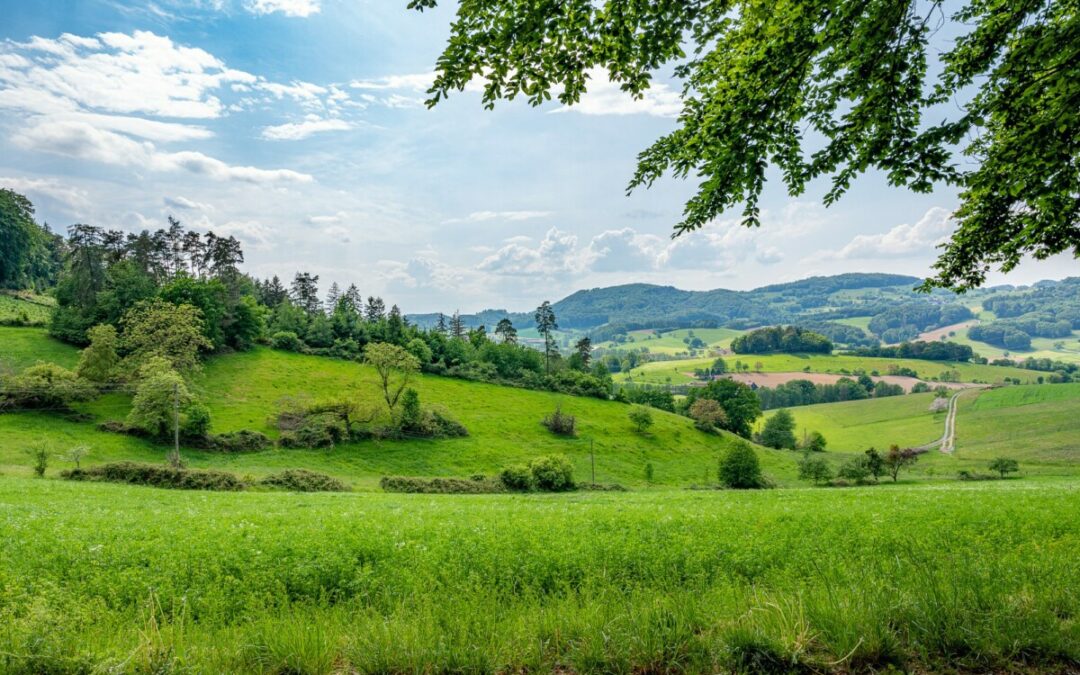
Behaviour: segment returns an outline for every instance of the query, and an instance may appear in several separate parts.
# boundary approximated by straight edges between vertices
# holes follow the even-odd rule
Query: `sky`
[[[805,194],[793,199],[773,173],[762,200],[762,228],[741,228],[737,209],[698,232],[670,239],[695,182],[670,179],[626,196],[638,153],[674,125],[679,106],[676,84],[662,75],[643,100],[633,101],[596,72],[584,101],[572,108],[505,101],[486,111],[474,86],[429,110],[422,103],[453,17],[453,2],[422,14],[405,9],[406,0],[55,0],[0,0],[0,185],[30,196],[40,219],[58,231],[80,222],[130,231],[158,229],[170,214],[192,229],[236,236],[245,246],[246,272],[288,280],[300,269],[320,276],[320,286],[356,284],[364,295],[380,295],[409,313],[497,308],[522,311],[581,289],[642,281],[696,290],[719,288],[745,289],[822,274],[861,271],[927,275],[938,245],[949,236],[958,195],[949,187],[921,196],[890,186],[876,173],[859,179],[845,198],[826,209],[821,202],[828,182],[813,182]],[[1027,263],[1009,276],[993,275],[990,282],[1019,284],[1077,274],[1074,258]]]

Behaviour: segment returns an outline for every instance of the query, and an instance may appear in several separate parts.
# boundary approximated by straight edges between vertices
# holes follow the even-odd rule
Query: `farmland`
[[[729,349],[731,341],[744,331],[722,328],[697,328],[662,331],[644,330],[632,331],[627,334],[627,340],[619,345],[608,341],[595,346],[602,348],[645,348],[651,353],[670,355],[686,353],[691,349],[688,341],[696,338],[706,345],[697,349]]]
[[[0,667],[9,672],[99,670],[225,672],[632,672],[673,664],[688,672],[740,669],[874,670],[888,668],[996,670],[1018,661],[1052,669],[1080,658],[1076,623],[1080,583],[1080,521],[1058,515],[1080,510],[1080,487],[1074,481],[1000,482],[942,489],[903,486],[844,490],[793,490],[758,493],[656,493],[544,497],[359,495],[199,494],[105,485],[80,485],[0,477],[0,581]]]
[[[1039,374],[1033,371],[1015,368],[965,363],[839,355],[821,355],[781,354],[751,355],[728,355],[723,358],[731,370],[737,360],[755,370],[760,363],[762,372],[813,372],[839,374],[850,374],[858,372],[887,374],[890,366],[907,368],[917,373],[924,379],[937,379],[943,371],[955,371],[962,382],[997,383],[1007,377],[1017,378],[1022,382],[1035,382]],[[627,373],[619,373],[617,380],[657,384],[685,384],[693,381],[693,370],[709,368],[714,358],[702,358],[673,361],[658,361],[645,364]]]

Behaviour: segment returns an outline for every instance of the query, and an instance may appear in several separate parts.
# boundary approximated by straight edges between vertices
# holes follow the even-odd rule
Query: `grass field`
[[[255,672],[259,673],[424,672],[749,672],[905,670],[1010,671],[1011,664],[1057,672],[1080,659],[1080,557],[1080,520],[1061,516],[1080,510],[1080,485],[1070,481],[1006,481],[941,489],[900,485],[846,490],[791,490],[754,493],[682,492],[534,497],[189,493],[2,477],[0,492],[0,670],[7,672]]]
[[[862,317],[852,317],[834,320],[835,323],[861,328],[869,333],[869,323],[872,317],[868,316],[864,316]]]
[[[40,361],[52,362],[70,368],[77,364],[79,353],[75,347],[49,337],[44,328],[0,326],[0,373],[16,371]]]
[[[646,348],[652,353],[671,355],[688,352],[690,348],[683,340],[692,336],[701,339],[706,345],[705,349],[728,349],[733,339],[746,331],[722,328],[698,328],[696,329],[682,329],[663,332],[658,338],[653,330],[639,330],[628,333],[629,338],[626,342],[619,344],[608,342],[595,345],[601,348],[621,348],[625,349]]]
[[[992,383],[1001,382],[1005,377],[1019,378],[1021,382],[1035,382],[1040,373],[1023,369],[965,363],[943,362],[909,359],[894,359],[837,355],[772,354],[768,355],[733,355],[724,357],[729,369],[733,369],[737,360],[752,367],[761,362],[763,372],[785,372],[802,371],[828,373],[850,373],[860,370],[870,373],[876,369],[882,375],[886,374],[890,365],[908,368],[915,371],[924,379],[935,379],[945,370],[959,372],[961,381]],[[647,363],[628,373],[620,373],[615,376],[618,381],[660,384],[666,383],[685,384],[693,381],[692,373],[695,369],[706,368],[714,361],[710,358]]]
[[[1080,383],[1001,388],[980,393],[976,398],[962,398],[957,418],[957,457],[964,459],[989,459],[1002,456],[1011,457],[1026,462],[1074,466],[1080,461]]]
[[[51,307],[54,303],[53,298],[25,293],[16,294],[8,292],[0,292],[0,324],[16,321],[26,322],[30,325],[43,326],[47,324],[51,316]]]
[[[797,421],[796,436],[801,439],[803,432],[817,431],[823,434],[828,442],[827,451],[848,453],[861,452],[870,447],[886,449],[892,444],[908,447],[921,445],[934,441],[942,435],[946,413],[931,413],[928,408],[935,395],[929,393],[796,407],[789,409]],[[759,428],[776,411],[768,411],[759,422]]]
[[[383,475],[466,476],[479,473],[492,475],[504,467],[543,454],[565,453],[575,462],[578,480],[591,479],[590,448],[595,454],[596,480],[644,487],[645,463],[653,463],[655,484],[680,486],[704,482],[707,470],[715,476],[716,461],[731,439],[699,432],[687,418],[655,410],[655,426],[646,434],[635,433],[627,417],[628,405],[437,377],[423,376],[414,383],[424,402],[444,407],[470,430],[467,438],[432,440],[365,441],[322,450],[277,449],[253,454],[225,456],[186,449],[183,455],[192,466],[219,468],[255,476],[293,466],[321,470],[350,481],[360,488],[373,488]],[[211,358],[197,384],[210,409],[213,431],[256,430],[276,435],[269,421],[283,397],[305,395],[317,400],[351,394],[368,406],[382,406],[373,369],[357,363],[262,349]],[[166,450],[142,440],[98,431],[91,422],[74,422],[50,413],[0,414],[0,470],[29,474],[30,460],[22,449],[45,437],[61,451],[81,442],[93,447],[90,464],[123,459],[159,462]],[[112,394],[77,408],[97,421],[124,418],[130,406],[128,396]],[[578,416],[578,437],[557,438],[540,425],[541,419],[561,404],[564,411]],[[786,453],[760,450],[764,470],[781,483],[795,482],[795,460]],[[38,333],[36,345],[51,350],[54,344]]]
[[[1071,363],[1080,363],[1080,331],[1074,331],[1070,337],[1064,338],[1032,338],[1031,342],[1032,348],[1026,351],[1010,351],[982,342],[969,339],[965,329],[949,339],[950,341],[971,346],[975,353],[991,360],[1002,358],[1009,358],[1015,360],[1022,360],[1029,357],[1038,358],[1045,358]],[[1055,346],[1059,344],[1064,344],[1061,348]]]

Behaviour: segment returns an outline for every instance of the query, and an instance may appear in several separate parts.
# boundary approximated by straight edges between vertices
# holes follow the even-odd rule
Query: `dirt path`
[[[927,451],[935,447],[941,452],[947,454],[953,453],[955,449],[956,418],[958,409],[958,398],[964,391],[957,391],[950,398],[943,434],[941,438],[925,445],[919,446],[914,449]]]

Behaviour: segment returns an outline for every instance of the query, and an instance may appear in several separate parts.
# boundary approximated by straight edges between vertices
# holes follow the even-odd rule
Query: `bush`
[[[162,465],[145,464],[130,462],[118,462],[82,469],[75,469],[62,472],[61,477],[71,480],[113,482],[174,489],[236,491],[244,489],[245,485],[235,474],[218,471],[196,470],[178,468]]]
[[[574,489],[573,474],[573,465],[565,455],[549,455],[536,458],[530,462],[529,467],[535,487],[541,491],[556,492],[566,491]]]
[[[506,489],[513,491],[529,491],[533,489],[533,477],[529,467],[526,465],[514,465],[503,469],[499,475],[499,480]]]
[[[860,484],[866,482],[872,474],[868,458],[865,456],[857,456],[850,459],[841,466],[836,473],[838,477],[844,479]]]
[[[304,344],[295,332],[287,331],[281,331],[273,334],[270,341],[272,348],[286,351],[299,352],[303,350]]]
[[[543,419],[542,424],[553,433],[564,436],[572,436],[576,435],[576,420],[575,416],[563,413],[560,404],[552,414],[547,416]]]
[[[325,474],[302,469],[290,469],[277,473],[268,475],[259,481],[260,485],[297,492],[346,492],[350,490],[346,484],[335,478]]]
[[[41,409],[67,409],[70,403],[90,400],[96,394],[96,390],[86,382],[80,379],[72,372],[52,363],[39,363],[25,369],[19,374],[5,379],[0,386],[0,411],[6,408]]]
[[[413,477],[393,476],[384,476],[380,482],[380,486],[385,492],[431,494],[482,494],[504,492],[504,486],[497,481],[453,478],[435,478],[429,479]]]
[[[737,442],[730,446],[726,453],[719,460],[718,474],[720,483],[726,487],[734,489],[758,489],[766,486],[766,482],[761,472],[759,461],[755,451],[747,442]]]
[[[332,447],[348,438],[349,432],[343,419],[335,413],[325,412],[314,414],[306,414],[301,416],[295,428],[283,430],[279,437],[279,446],[286,448],[311,448]],[[283,418],[279,415],[279,423]]]
[[[819,457],[812,457],[808,451],[800,461],[798,467],[798,477],[802,480],[808,480],[816,484],[825,483],[832,479],[832,472],[827,462],[823,459]]]
[[[643,433],[651,427],[654,423],[653,417],[648,407],[640,405],[634,405],[628,413],[628,418],[631,422],[638,433]]]
[[[36,477],[40,478],[44,477],[50,459],[52,455],[50,448],[45,443],[40,443],[23,451],[30,457],[33,462],[33,470]]]
[[[258,452],[269,448],[272,444],[271,439],[261,432],[245,430],[221,434],[212,434],[207,437],[207,449],[218,452],[229,453],[235,453]]]

